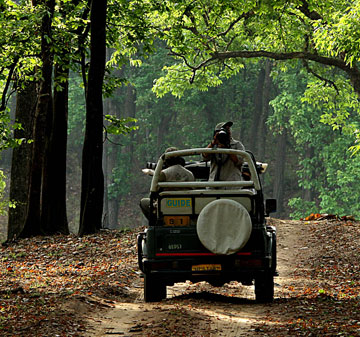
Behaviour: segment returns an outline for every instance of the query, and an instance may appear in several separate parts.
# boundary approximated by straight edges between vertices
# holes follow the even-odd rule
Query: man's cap
[[[233,124],[233,122],[229,121],[227,122],[222,122],[217,124],[215,128],[215,131],[217,131],[221,129],[222,128],[227,127],[225,126],[231,127]]]

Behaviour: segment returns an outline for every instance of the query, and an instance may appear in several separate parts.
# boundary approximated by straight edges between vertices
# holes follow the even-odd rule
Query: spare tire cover
[[[240,203],[227,199],[221,199],[210,202],[202,209],[198,217],[197,224],[197,233],[201,242],[207,249],[216,254],[225,255],[229,255],[234,253],[243,248],[249,239],[252,228],[251,218],[247,210]]]

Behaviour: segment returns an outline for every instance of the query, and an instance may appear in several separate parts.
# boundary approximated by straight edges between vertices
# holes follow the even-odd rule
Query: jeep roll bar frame
[[[240,188],[247,187],[254,187],[256,191],[261,191],[261,185],[256,168],[254,164],[252,155],[248,152],[240,150],[212,148],[197,148],[193,149],[181,150],[168,152],[161,155],[157,163],[151,184],[150,193],[158,192],[160,188],[203,188],[236,187]],[[159,182],[160,173],[163,168],[163,165],[166,159],[173,157],[195,155],[200,155],[203,154],[225,154],[229,155],[232,154],[241,156],[248,165],[252,181],[204,181],[182,182]]]

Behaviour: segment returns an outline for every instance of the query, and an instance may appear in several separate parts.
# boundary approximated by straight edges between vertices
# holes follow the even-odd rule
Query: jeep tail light
[[[263,265],[263,263],[261,259],[237,259],[235,262],[235,266],[240,267],[262,267]]]
[[[169,269],[171,266],[169,262],[152,262],[151,264],[151,268],[152,270],[156,270]]]

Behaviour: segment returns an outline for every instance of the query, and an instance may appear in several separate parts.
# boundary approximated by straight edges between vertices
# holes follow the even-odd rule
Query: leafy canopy
[[[322,122],[332,125],[334,129],[341,128],[357,136],[358,141],[352,149],[355,153],[360,150],[358,129],[348,119],[350,113],[359,112],[360,72],[358,65],[360,58],[359,30],[360,14],[360,1],[332,0],[325,1],[315,0],[235,1],[193,0],[171,1],[167,0],[151,14],[153,25],[162,30],[161,38],[166,41],[171,54],[177,61],[173,64],[164,66],[164,75],[157,80],[153,89],[160,98],[169,92],[178,97],[182,96],[186,90],[195,87],[201,90],[206,90],[210,87],[222,84],[224,80],[236,74],[253,59],[264,58],[280,61],[300,59],[308,73],[313,74],[308,80],[308,88],[305,98],[309,103],[316,105],[326,105],[329,111],[324,113]]]

